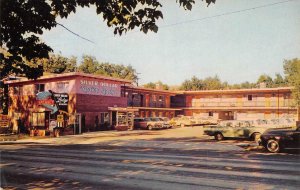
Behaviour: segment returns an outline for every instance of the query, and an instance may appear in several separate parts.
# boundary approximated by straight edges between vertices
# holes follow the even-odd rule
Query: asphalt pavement
[[[160,131],[133,131],[117,132],[113,131],[89,133],[83,135],[55,138],[27,139],[11,142],[4,142],[0,144],[1,152],[1,188],[6,189],[129,189],[239,189],[300,189],[300,154],[289,153],[271,154],[255,146],[253,142],[245,140],[234,139],[218,142],[207,136],[203,136],[201,127],[182,128]]]

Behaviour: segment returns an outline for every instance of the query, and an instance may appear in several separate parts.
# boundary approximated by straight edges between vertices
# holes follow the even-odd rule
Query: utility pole
[[[136,85],[139,86],[138,84],[138,80],[141,79],[137,76],[140,75],[142,73],[136,73],[137,77],[136,80]]]

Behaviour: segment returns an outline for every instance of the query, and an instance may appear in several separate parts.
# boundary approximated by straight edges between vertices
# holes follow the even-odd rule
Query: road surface
[[[109,133],[93,133],[81,136],[56,139],[28,140],[10,143],[6,142],[1,145],[1,188],[6,189],[126,189],[164,189],[168,190],[199,189],[300,189],[300,158],[299,154],[284,153],[280,154],[270,154],[262,150],[255,150],[249,151],[237,146],[249,142],[232,140],[221,142],[217,142],[205,136],[193,135],[198,129],[187,128],[186,136],[182,135],[183,129],[175,129],[169,132],[164,132],[160,135],[155,132],[154,137],[145,138],[145,132]],[[178,137],[164,134],[180,133]],[[107,139],[110,135],[114,137]]]

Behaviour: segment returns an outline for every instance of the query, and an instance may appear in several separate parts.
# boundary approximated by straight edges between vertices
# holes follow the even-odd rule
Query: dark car
[[[285,149],[300,149],[300,128],[299,126],[296,130],[291,128],[287,129],[272,129],[268,130],[264,133],[261,136],[261,145],[262,145],[269,151],[273,153],[281,152]]]

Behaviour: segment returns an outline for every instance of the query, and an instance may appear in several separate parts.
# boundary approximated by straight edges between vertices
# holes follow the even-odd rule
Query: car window
[[[152,121],[160,121],[160,119],[158,118],[151,118]]]

